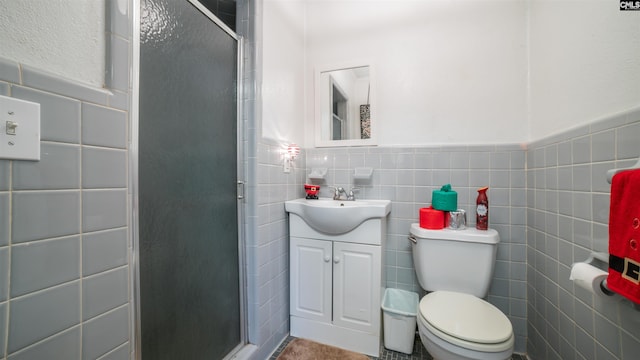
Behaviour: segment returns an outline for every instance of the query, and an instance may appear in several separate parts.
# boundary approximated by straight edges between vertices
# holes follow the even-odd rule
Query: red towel
[[[640,303],[640,169],[623,171],[615,175],[612,180],[609,225],[609,248],[610,258],[607,285],[610,289],[626,297],[636,303]]]

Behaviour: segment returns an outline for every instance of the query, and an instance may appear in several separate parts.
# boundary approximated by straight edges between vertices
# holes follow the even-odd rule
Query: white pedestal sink
[[[333,235],[344,234],[354,229],[368,219],[383,218],[390,212],[391,204],[390,200],[363,200],[347,201],[327,199],[306,199],[302,198],[285,202],[285,208],[287,212],[295,214],[299,216],[310,226],[317,231],[327,234]]]
[[[382,270],[386,232],[386,218],[390,211],[391,202],[387,200],[358,200],[352,201],[298,199],[285,202],[285,208],[289,213],[290,243],[290,334],[373,356],[379,357],[381,315],[380,307],[385,281]]]

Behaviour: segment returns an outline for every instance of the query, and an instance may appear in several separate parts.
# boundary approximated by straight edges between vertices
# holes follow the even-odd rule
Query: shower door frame
[[[139,125],[139,104],[140,86],[139,81],[140,65],[140,14],[141,0],[133,0],[131,9],[132,21],[132,54],[131,59],[132,79],[129,150],[129,173],[130,191],[128,195],[131,226],[129,226],[130,252],[130,289],[131,303],[133,304],[130,325],[131,359],[142,360],[141,347],[140,273],[139,262],[139,211],[138,192],[139,149],[138,145]],[[237,199],[239,280],[238,287],[240,302],[240,344],[227,354],[223,360],[234,358],[236,354],[248,344],[248,331],[247,312],[248,314],[245,239],[245,226],[246,222],[245,211],[246,200],[244,187],[246,183],[244,166],[245,162],[244,149],[244,136],[245,132],[243,107],[244,99],[243,81],[244,77],[244,38],[235,32],[197,0],[183,0],[189,2],[198,10],[237,42],[236,107],[236,124],[237,130],[236,149],[237,157],[236,161],[237,169]]]

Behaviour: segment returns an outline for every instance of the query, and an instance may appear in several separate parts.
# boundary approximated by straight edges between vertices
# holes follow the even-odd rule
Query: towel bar
[[[640,158],[639,158],[637,163],[633,166],[629,168],[625,168],[613,169],[607,171],[607,179],[608,183],[611,183],[612,181],[613,176],[620,172],[625,170],[640,169]]]

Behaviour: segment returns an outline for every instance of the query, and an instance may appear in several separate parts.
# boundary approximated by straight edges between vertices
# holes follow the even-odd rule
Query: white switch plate
[[[25,160],[40,160],[40,105],[41,104],[3,96],[0,96],[0,158],[4,159]],[[15,128],[15,135],[7,134],[11,132],[7,125],[12,122],[18,125]]]
[[[291,172],[291,161],[287,155],[284,156],[283,165],[283,172],[288,174],[289,173]]]

